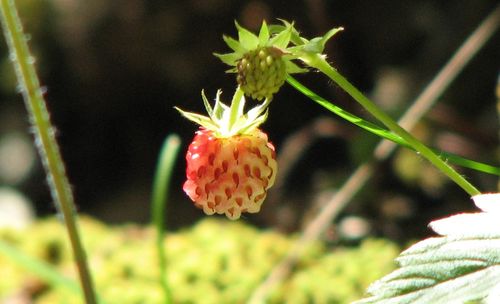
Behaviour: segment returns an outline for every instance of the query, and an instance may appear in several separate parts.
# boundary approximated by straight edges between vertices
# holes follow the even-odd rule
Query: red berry
[[[205,213],[210,215],[215,213],[224,214],[231,219],[238,219],[243,212],[255,213],[259,211],[269,189],[274,183],[277,171],[277,165],[274,146],[268,140],[267,135],[257,128],[249,134],[240,134],[229,137],[216,137],[214,132],[202,127],[196,133],[186,155],[187,167],[186,172],[187,180],[184,184],[183,189],[197,207],[202,208]]]

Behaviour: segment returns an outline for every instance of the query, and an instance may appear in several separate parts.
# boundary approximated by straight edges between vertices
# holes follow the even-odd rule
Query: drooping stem
[[[350,95],[354,99],[377,119],[393,132],[401,137],[417,151],[421,155],[433,164],[438,169],[445,174],[471,196],[479,194],[481,192],[471,184],[430,149],[408,132],[397,124],[393,119],[384,112],[374,103],[365,96],[334,68],[328,64],[324,57],[317,54],[305,54],[301,59],[310,66],[317,69],[326,75]]]
[[[318,95],[305,86],[296,79],[289,75],[287,78],[287,82],[300,92],[327,110],[340,117],[367,131],[387,140],[376,148],[374,154],[376,156],[385,154],[387,150],[393,150],[392,145],[396,144],[410,149],[414,148],[399,136],[388,130],[352,114]],[[434,153],[440,155],[441,158],[446,159],[449,163],[471,169],[481,172],[500,176],[500,167],[491,165],[473,160],[448,152],[433,149]],[[415,118],[421,117],[426,107],[421,107],[419,103],[413,103],[411,107],[405,114],[398,123],[402,126],[407,125],[413,126],[419,120]],[[411,117],[411,122],[408,115],[414,115],[419,117]]]
[[[152,218],[156,228],[156,247],[160,270],[160,280],[164,295],[164,299],[163,303],[168,304],[173,302],[172,295],[168,282],[167,271],[168,270],[167,259],[165,249],[165,233],[166,229],[165,224],[166,208],[169,192],[170,181],[174,167],[176,158],[180,145],[180,138],[176,135],[170,135],[165,140],[159,156],[153,187],[152,200]]]
[[[29,115],[30,121],[35,131],[35,142],[46,172],[52,196],[60,213],[62,214],[78,269],[81,283],[86,303],[91,304],[97,303],[92,280],[83,246],[80,237],[75,212],[73,195],[66,175],[64,166],[55,137],[54,129],[51,124],[49,116],[34,66],[34,59],[30,53],[18,14],[13,0],[1,0],[2,25],[9,49],[9,55],[13,63],[19,84]]]

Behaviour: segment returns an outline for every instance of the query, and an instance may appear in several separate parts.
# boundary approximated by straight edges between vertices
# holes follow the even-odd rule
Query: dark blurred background
[[[230,100],[235,86],[235,75],[224,73],[228,68],[211,54],[228,52],[222,38],[223,33],[235,37],[234,19],[255,32],[263,19],[273,23],[279,17],[293,22],[307,38],[322,35],[332,27],[343,26],[345,30],[329,42],[326,51],[331,62],[354,84],[377,102],[393,117],[399,117],[470,33],[497,6],[497,1],[471,0],[338,1],[316,0],[294,1],[239,1],[205,0],[170,1],[112,0],[25,0],[18,3],[43,85],[79,210],[111,223],[149,222],[151,185],[159,150],[166,135],[176,132],[182,138],[182,155],[197,128],[172,109],[175,105],[190,111],[203,112],[200,92],[203,88],[211,99],[220,87],[226,101]],[[306,134],[300,156],[283,178],[278,195],[263,204],[263,212],[243,218],[264,227],[274,227],[293,232],[306,223],[311,214],[364,160],[369,159],[377,138],[328,113],[286,84],[272,103],[269,121],[263,126],[280,152],[286,141],[298,134]],[[428,165],[422,158],[401,148],[394,156],[378,165],[374,177],[337,220],[357,219],[368,225],[370,233],[402,240],[427,234],[426,224],[431,219],[474,208],[465,192]],[[497,164],[498,130],[495,90],[499,68],[499,40],[497,34],[479,53],[413,132],[429,145],[487,163]],[[55,213],[40,162],[33,152],[30,129],[22,98],[18,93],[4,42],[2,40],[0,68],[0,156],[2,189],[16,190],[31,202],[38,217]],[[167,221],[172,228],[187,226],[205,215],[193,206],[181,189],[184,177],[184,156],[180,155],[174,176]],[[322,74],[310,73],[297,77],[318,93],[357,115],[370,116]],[[462,173],[482,191],[496,191],[496,177],[463,169]]]

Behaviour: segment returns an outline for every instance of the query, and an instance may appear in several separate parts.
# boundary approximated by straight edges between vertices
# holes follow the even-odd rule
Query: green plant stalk
[[[415,150],[433,164],[437,168],[457,184],[471,196],[479,194],[481,192],[471,184],[430,149],[408,132],[397,124],[393,119],[384,112],[374,103],[366,97],[333,67],[329,65],[323,56],[316,54],[306,54],[300,58],[310,66],[317,69],[326,75],[344,90],[377,119],[383,123],[386,127],[406,141]]]
[[[287,82],[300,92],[317,103],[321,106],[344,119],[373,134],[382,137],[395,143],[415,151],[411,145],[410,145],[400,137],[392,132],[387,130],[361,118],[339,107],[318,95],[289,75],[287,78]],[[432,149],[433,152],[450,163],[478,171],[499,176],[500,176],[500,167],[496,167],[488,164],[482,163],[459,156],[452,153]]]
[[[81,283],[86,303],[91,304],[97,303],[90,272],[87,263],[86,257],[79,234],[75,213],[74,202],[70,186],[66,176],[64,166],[55,137],[55,132],[52,126],[34,66],[34,61],[29,51],[17,11],[13,0],[1,0],[2,25],[8,46],[10,58],[13,62],[19,84],[29,115],[30,120],[35,130],[35,142],[46,172],[49,186],[57,208],[62,213],[79,273]]]
[[[230,109],[230,118],[228,127],[229,131],[236,122],[238,118],[238,111],[241,106],[241,104],[242,98],[244,93],[242,89],[238,86],[236,91],[231,102]]]
[[[173,133],[165,139],[164,143],[159,156],[157,168],[153,184],[152,203],[152,218],[157,230],[156,239],[156,247],[160,270],[160,281],[164,294],[164,299],[163,303],[168,304],[173,303],[172,294],[168,283],[167,270],[167,261],[165,249],[165,233],[166,227],[165,222],[166,208],[169,192],[170,181],[181,142],[179,137]]]

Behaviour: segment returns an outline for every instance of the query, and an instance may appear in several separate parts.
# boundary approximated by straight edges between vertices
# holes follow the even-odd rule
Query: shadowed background
[[[376,101],[393,117],[399,117],[415,97],[483,18],[495,7],[496,1],[361,1],[233,1],[209,0],[167,1],[33,0],[20,3],[20,13],[30,40],[48,104],[79,209],[111,223],[131,221],[144,222],[149,221],[151,184],[160,147],[167,134],[178,133],[183,140],[183,154],[197,127],[173,110],[174,104],[186,110],[203,113],[200,89],[205,89],[208,97],[213,98],[218,87],[224,91],[223,100],[229,101],[235,87],[235,75],[224,73],[228,68],[211,54],[228,52],[221,35],[236,36],[234,20],[255,32],[263,19],[274,23],[278,17],[295,22],[296,27],[307,37],[320,36],[333,27],[342,26],[346,29],[329,42],[326,50],[329,59],[350,81]],[[358,164],[369,158],[377,138],[333,116],[285,84],[271,105],[270,117],[263,127],[280,152],[298,149],[299,157],[282,178],[282,186],[273,192],[260,214],[248,215],[243,218],[263,226],[274,226],[287,231],[294,231],[308,221],[308,215],[341,185]],[[403,240],[427,234],[426,225],[430,219],[473,208],[466,194],[420,158],[401,148],[393,157],[378,166],[376,175],[343,213],[338,221],[357,219],[369,226],[370,233]],[[491,164],[497,164],[498,130],[495,90],[498,73],[498,33],[462,73],[413,132],[431,146]],[[32,203],[36,214],[42,216],[55,213],[40,163],[33,150],[28,122],[21,96],[17,92],[5,44],[1,43],[0,71],[0,189],[21,193]],[[204,214],[193,206],[181,189],[184,177],[184,156],[180,155],[173,181],[167,223],[174,228],[190,225]],[[318,93],[355,114],[371,119],[356,103],[318,72],[297,77]],[[480,190],[496,190],[497,178],[468,170],[461,170]]]

